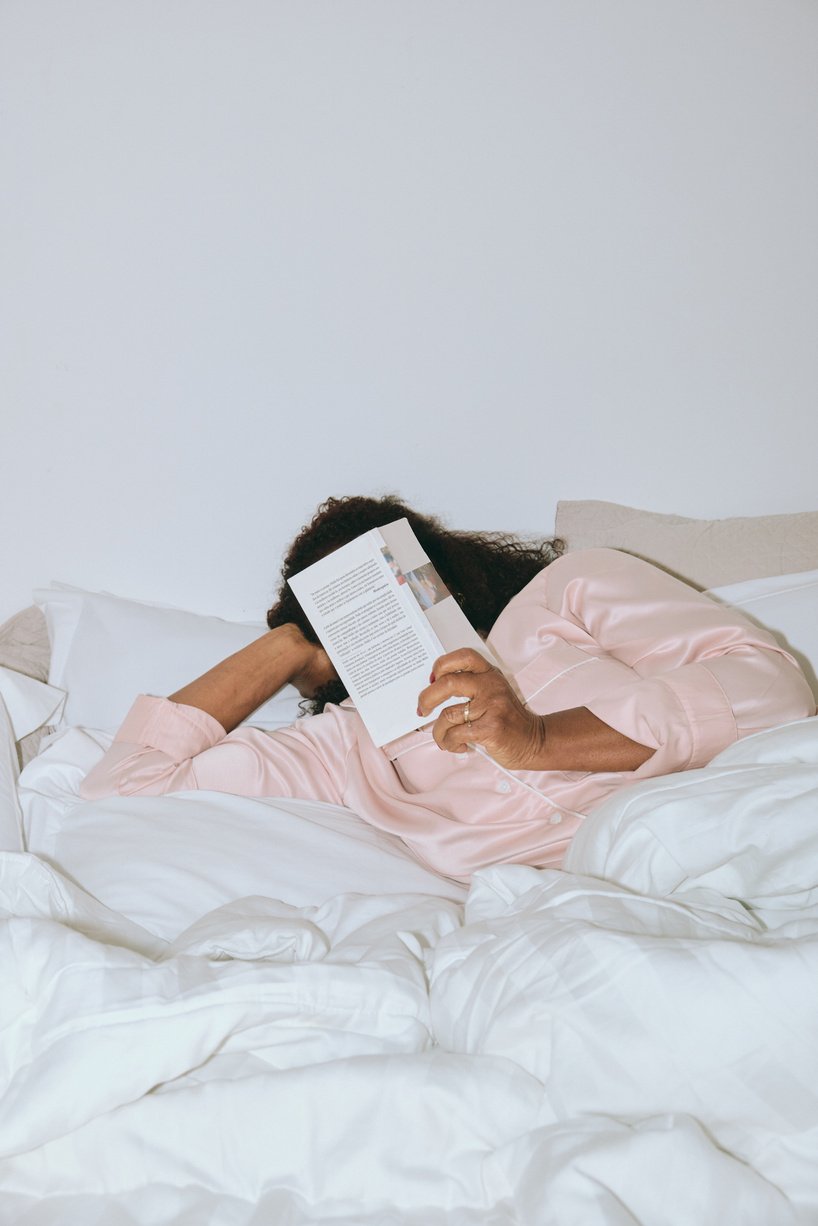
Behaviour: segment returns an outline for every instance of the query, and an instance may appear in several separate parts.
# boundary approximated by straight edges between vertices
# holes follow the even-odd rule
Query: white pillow
[[[780,644],[799,661],[818,703],[818,569],[804,572],[747,581],[712,589],[707,594],[721,603],[737,609],[759,625],[772,632]]]
[[[15,742],[50,722],[54,723],[62,708],[65,696],[63,692],[12,669],[0,667],[0,693],[11,721]]]
[[[3,699],[0,692],[0,851],[20,852],[24,850],[22,818],[17,792],[18,770],[14,730]]]
[[[8,668],[0,667],[0,851],[24,851],[24,843],[21,810],[17,793],[18,773],[18,761],[16,743],[39,728],[56,714],[64,699],[63,694],[32,678]]]
[[[229,622],[219,618],[55,584],[34,593],[34,600],[45,612],[51,644],[50,684],[68,692],[60,726],[81,726],[113,732],[118,728],[136,696],[141,692],[162,696],[172,693],[266,632],[266,625]],[[267,730],[289,725],[299,716],[300,695],[288,685],[250,716],[246,722]]]

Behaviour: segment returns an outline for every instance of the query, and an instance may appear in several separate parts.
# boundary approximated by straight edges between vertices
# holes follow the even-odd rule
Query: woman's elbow
[[[138,795],[160,795],[170,790],[175,765],[157,751],[116,742],[84,778],[79,787],[79,794],[83,800],[96,800],[119,796]]]
[[[781,661],[777,679],[767,696],[771,714],[775,714],[775,719],[769,722],[777,724],[787,723],[814,716],[816,712],[816,703],[814,694],[806,677],[799,666],[787,659]]]
[[[100,763],[89,772],[81,782],[78,789],[81,799],[89,801],[107,798],[121,794],[118,780],[114,773],[104,767],[104,763]]]

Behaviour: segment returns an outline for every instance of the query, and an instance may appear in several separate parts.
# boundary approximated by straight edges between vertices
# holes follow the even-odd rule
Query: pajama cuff
[[[587,704],[589,710],[607,724],[631,739],[656,751],[637,773],[651,776],[704,766],[721,750],[737,739],[736,721],[731,705],[720,683],[705,664],[691,664],[661,677],[647,679],[624,686]]]
[[[115,736],[115,741],[138,745],[160,750],[176,762],[181,762],[211,748],[225,738],[226,732],[220,723],[204,711],[159,697],[139,695]]]

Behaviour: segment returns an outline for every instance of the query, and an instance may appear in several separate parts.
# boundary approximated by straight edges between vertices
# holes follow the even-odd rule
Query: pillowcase
[[[18,764],[14,730],[1,694],[0,695],[0,851],[20,852],[24,850],[22,818],[17,792]]]
[[[16,614],[0,627],[0,666],[11,669],[42,682],[47,680],[49,668],[50,649],[46,624],[42,611],[33,606]]]
[[[65,696],[63,692],[25,675],[4,667],[0,667],[0,692],[12,726],[15,741],[19,741],[49,722],[56,722],[61,711]]]
[[[806,572],[765,578],[711,589],[707,594],[716,600],[738,610],[754,622],[773,633],[779,643],[797,659],[805,674],[818,704],[818,569]]]
[[[24,737],[29,736],[57,714],[65,696],[60,692],[19,672],[0,666],[0,851],[24,851],[22,816],[17,790],[19,758],[17,745]]]
[[[705,520],[645,511],[605,501],[566,501],[558,503],[555,531],[571,551],[597,547],[617,548],[652,562],[694,586],[704,588],[818,568],[818,512]]]
[[[143,692],[161,696],[174,692],[264,633],[267,625],[229,622],[223,619],[55,584],[34,593],[35,601],[45,612],[51,644],[50,684],[68,692],[60,726],[80,726],[112,732],[117,730],[136,696]],[[295,688],[287,685],[247,719],[247,724],[269,730],[288,725],[299,716],[300,696]]]

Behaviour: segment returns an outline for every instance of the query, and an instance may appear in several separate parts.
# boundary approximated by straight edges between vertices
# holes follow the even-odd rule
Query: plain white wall
[[[550,532],[557,499],[595,497],[698,516],[814,509],[818,416],[818,6],[811,0],[118,0],[5,0],[0,8],[2,319],[2,618],[29,602],[31,588],[52,578],[252,620],[264,614],[283,547],[327,493],[396,491],[456,526]]]

